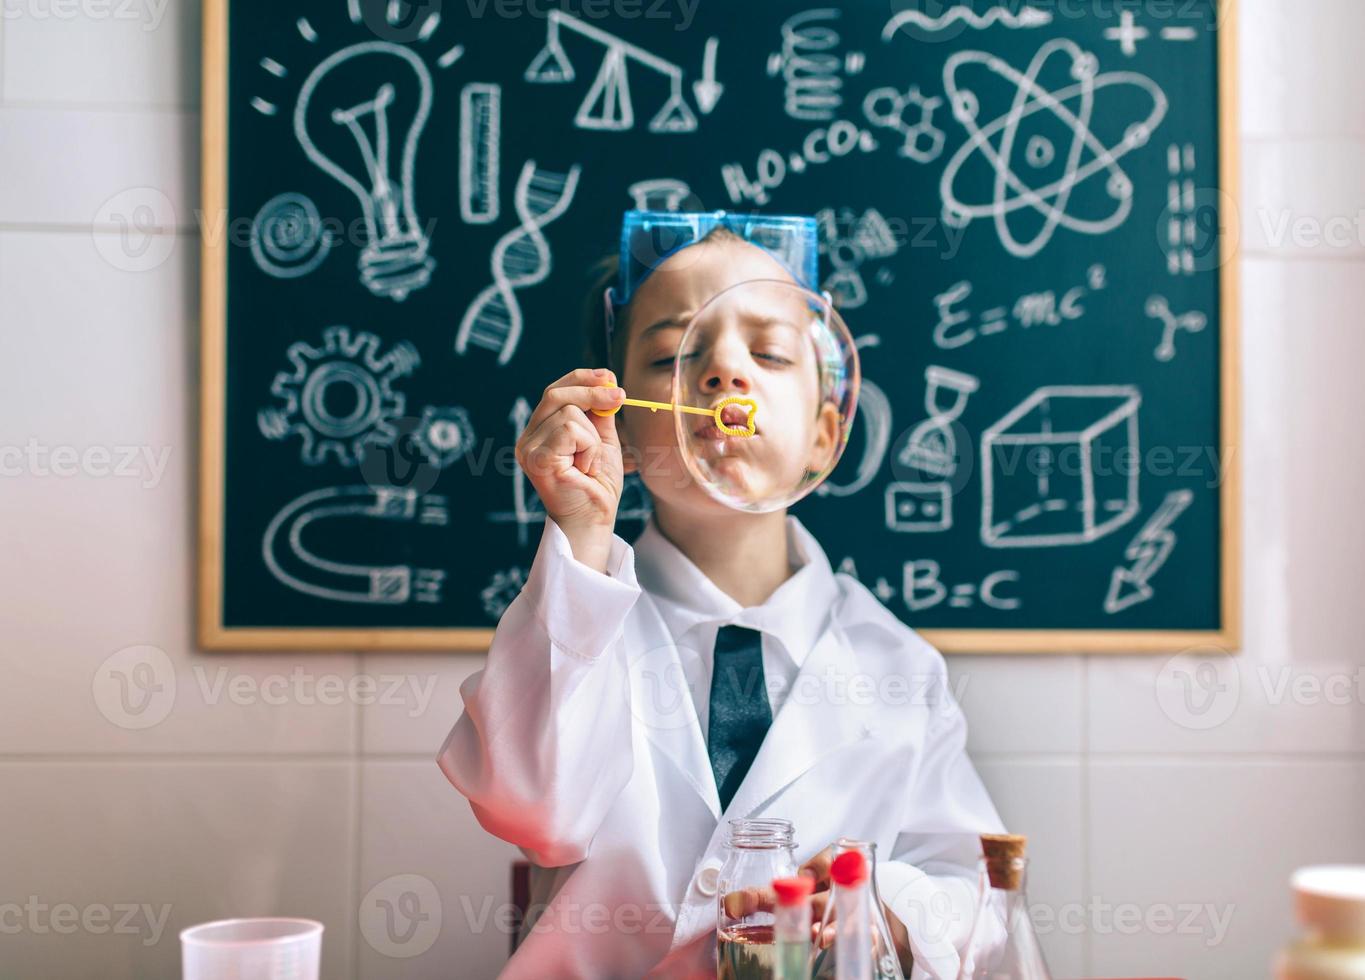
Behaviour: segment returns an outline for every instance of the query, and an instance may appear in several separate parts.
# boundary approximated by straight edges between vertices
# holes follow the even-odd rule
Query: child
[[[672,368],[689,318],[717,293],[750,280],[775,280],[815,288],[814,221],[719,215],[658,216],[693,227],[669,248],[624,238],[617,288],[604,303],[592,296],[589,334],[598,368],[573,370],[546,388],[517,445],[517,458],[545,505],[547,520],[527,584],[498,624],[485,667],[462,687],[465,710],[440,752],[439,764],[489,832],[520,847],[534,864],[533,905],[505,977],[714,977],[717,885],[731,818],[769,816],[791,819],[811,874],[828,870],[827,844],[842,835],[877,842],[879,889],[907,976],[956,978],[960,948],[972,925],[979,834],[1002,826],[965,752],[965,721],[948,691],[943,659],[854,579],[834,572],[819,544],[786,509],[757,513],[725,507],[687,476],[670,413],[631,408],[609,416],[624,395],[670,402]],[[758,433],[723,463],[735,485],[763,488],[783,466],[818,470],[839,434],[790,339],[761,324],[737,327],[685,354],[693,404],[713,405],[727,395],[756,398]],[[633,547],[613,533],[625,472],[638,471],[652,498],[653,514]],[[715,433],[698,432],[697,454],[716,444]],[[800,242],[782,237],[796,220]]]

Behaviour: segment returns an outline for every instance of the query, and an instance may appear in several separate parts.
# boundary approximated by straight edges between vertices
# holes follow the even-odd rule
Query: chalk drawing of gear
[[[405,564],[363,564],[334,561],[313,553],[306,544],[309,526],[318,521],[359,521],[370,520],[445,526],[448,522],[447,498],[405,490],[361,485],[323,488],[303,494],[284,506],[269,523],[263,537],[262,552],[267,569],[284,585],[298,592],[332,601],[396,606],[408,602],[439,603],[446,572],[440,569],[418,568]]]
[[[466,454],[472,449],[475,439],[473,427],[466,409],[456,406],[426,406],[413,434],[413,441],[432,466],[443,469]]]
[[[406,402],[403,393],[393,391],[392,383],[412,373],[421,362],[416,348],[405,340],[379,356],[379,337],[367,332],[352,333],[347,326],[326,327],[321,348],[301,341],[291,344],[286,353],[294,371],[277,373],[270,389],[284,404],[283,408],[271,407],[257,413],[258,428],[267,439],[281,441],[296,435],[302,440],[301,459],[305,465],[321,465],[331,453],[343,466],[356,466],[367,444],[391,444],[399,433],[392,422],[404,414]]]

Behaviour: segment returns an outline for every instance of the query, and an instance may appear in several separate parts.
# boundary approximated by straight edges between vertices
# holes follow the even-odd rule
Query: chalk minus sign
[[[1196,39],[1197,35],[1196,29],[1192,27],[1167,27],[1161,29],[1160,35],[1163,40],[1178,41],[1192,41]]]

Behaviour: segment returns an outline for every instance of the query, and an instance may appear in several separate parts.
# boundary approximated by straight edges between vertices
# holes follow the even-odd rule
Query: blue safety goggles
[[[617,284],[604,292],[606,344],[610,353],[617,312],[630,302],[639,286],[670,256],[702,240],[718,227],[723,227],[744,240],[762,248],[775,258],[800,285],[812,291],[818,291],[818,227],[814,217],[713,212],[679,212],[630,210],[624,214],[621,233],[619,274]]]

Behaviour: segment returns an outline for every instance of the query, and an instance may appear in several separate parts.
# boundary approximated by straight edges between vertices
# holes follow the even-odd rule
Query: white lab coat
[[[910,931],[918,978],[955,978],[974,915],[980,833],[1001,831],[1001,823],[965,751],[966,723],[950,692],[943,658],[851,577],[833,573],[824,552],[794,517],[787,517],[790,539],[807,563],[762,606],[749,609],[697,592],[700,572],[650,524],[635,547],[614,536],[606,576],[575,560],[564,532],[548,519],[527,583],[499,622],[485,668],[462,686],[465,710],[441,750],[438,763],[489,832],[520,847],[536,867],[532,914],[503,978],[714,977],[717,879],[731,818],[767,815],[793,821],[801,862],[843,835],[877,842],[880,895]],[[694,695],[709,682],[709,646],[724,621],[764,629],[764,658],[775,718],[756,759],[726,811],[722,814]],[[692,595],[655,595],[636,578],[637,558],[645,580],[662,590],[690,582]]]

